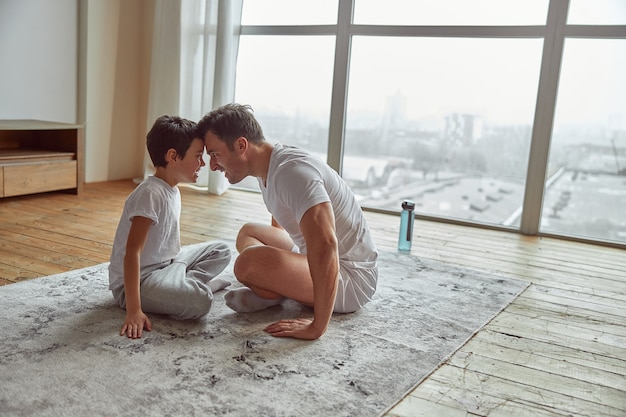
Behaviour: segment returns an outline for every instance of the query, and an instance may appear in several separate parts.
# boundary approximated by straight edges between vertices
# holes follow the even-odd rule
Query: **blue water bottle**
[[[402,251],[408,251],[411,249],[413,229],[414,219],[414,213],[415,203],[406,199],[402,204],[401,220],[398,244],[398,249]]]

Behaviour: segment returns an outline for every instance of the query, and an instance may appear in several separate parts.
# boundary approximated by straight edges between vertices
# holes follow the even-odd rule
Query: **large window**
[[[251,104],[268,140],[301,147],[317,153],[322,159],[326,159],[327,151],[333,69],[334,38],[329,36],[242,36],[240,40],[237,67],[236,102]],[[248,178],[238,186],[251,189],[259,189],[255,179]]]
[[[241,21],[242,25],[255,25],[276,26],[337,24],[337,16],[338,0],[324,0],[320,1],[302,0],[244,0],[244,4]]]
[[[541,25],[545,24],[548,0],[516,0],[510,1],[494,0],[386,0],[355,0],[354,24],[430,26],[441,25],[449,26],[478,25],[484,26],[489,25]]]
[[[570,0],[568,10],[567,23],[574,25],[626,25],[626,2],[623,0]]]
[[[296,37],[292,36],[250,36],[240,38],[239,55],[237,66],[237,86],[236,93],[237,101],[252,104],[256,115],[260,120],[266,136],[270,140],[302,147],[326,155],[327,147],[333,70],[334,38],[327,36]]]
[[[514,224],[519,218],[513,216],[523,204],[524,188],[541,59],[541,41],[537,39],[386,37],[359,36],[353,38],[351,59],[343,168],[342,173],[360,199],[363,206],[395,210],[403,199],[414,200],[417,211],[425,214],[499,224]]]
[[[402,199],[415,200],[417,215],[519,230],[531,234],[542,232],[626,244],[626,228],[622,214],[626,209],[626,92],[622,74],[626,73],[626,2],[617,0],[444,0],[437,2],[418,0],[342,0],[320,1],[288,0],[244,0],[238,56],[235,101],[252,104],[269,140],[300,146],[325,157],[350,185],[364,207],[398,213]],[[576,188],[584,180],[590,189]],[[255,181],[240,185],[255,188]]]
[[[626,72],[626,39],[566,39],[564,51],[550,155],[549,170],[542,213],[541,230],[561,234],[587,237],[626,243],[626,84],[623,79]]]

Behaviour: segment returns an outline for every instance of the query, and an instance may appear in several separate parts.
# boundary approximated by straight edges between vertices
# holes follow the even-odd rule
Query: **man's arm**
[[[281,225],[280,227],[280,224],[276,221],[274,217],[272,215],[271,220],[271,224],[273,227],[277,227],[278,228],[283,229]]]
[[[321,203],[310,208],[304,215],[300,223],[301,229],[307,245],[307,257],[309,269],[313,283],[314,301],[314,317],[312,322],[306,319],[282,320],[266,328],[266,330],[276,336],[282,336],[306,339],[318,339],[326,330],[333,312],[337,287],[339,268],[338,250],[335,232],[335,218],[330,203]]]
[[[314,295],[314,319],[311,325],[316,331],[316,336],[320,337],[326,330],[333,312],[337,287],[339,268],[339,264],[337,240],[335,232],[335,220],[333,211],[330,203],[323,203],[312,207],[304,215],[300,224],[307,246],[307,257],[313,283]]]
[[[130,338],[141,338],[144,327],[149,331],[151,330],[151,324],[148,318],[143,312],[141,308],[140,289],[140,257],[146,242],[149,229],[152,225],[152,220],[141,216],[137,216],[132,219],[131,226],[127,240],[126,251],[124,258],[124,285],[126,301],[126,308],[127,314],[123,325],[120,331],[120,335],[126,334]]]

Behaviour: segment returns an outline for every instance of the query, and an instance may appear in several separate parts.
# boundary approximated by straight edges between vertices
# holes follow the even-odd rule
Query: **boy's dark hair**
[[[229,149],[233,151],[235,140],[243,136],[250,142],[254,144],[259,144],[265,140],[261,126],[253,115],[253,108],[249,105],[243,105],[235,103],[231,103],[220,107],[206,114],[197,124],[197,136],[203,139],[207,132],[211,132],[228,145]]]
[[[184,158],[186,153],[194,139],[199,139],[196,135],[196,123],[192,121],[176,116],[163,115],[157,118],[147,136],[147,148],[154,167],[165,167],[167,164],[165,157],[168,150],[173,148],[179,157]]]

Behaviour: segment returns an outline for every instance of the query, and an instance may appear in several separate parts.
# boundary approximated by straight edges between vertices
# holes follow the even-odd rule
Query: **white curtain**
[[[180,74],[178,60],[180,53],[180,14],[181,10],[179,1],[155,0],[154,5],[154,15],[151,59],[146,132],[151,128],[157,117],[166,114],[175,115],[179,114],[179,86]],[[155,171],[147,150],[144,154],[144,179]]]
[[[153,34],[151,78],[148,112],[148,129],[157,117],[163,114],[175,114],[196,121],[213,109],[234,100],[236,61],[243,0],[156,0]],[[196,186],[205,187],[211,193],[220,195],[228,189],[228,182],[221,172],[211,172],[207,165],[202,171]],[[147,155],[146,171],[152,168]]]

